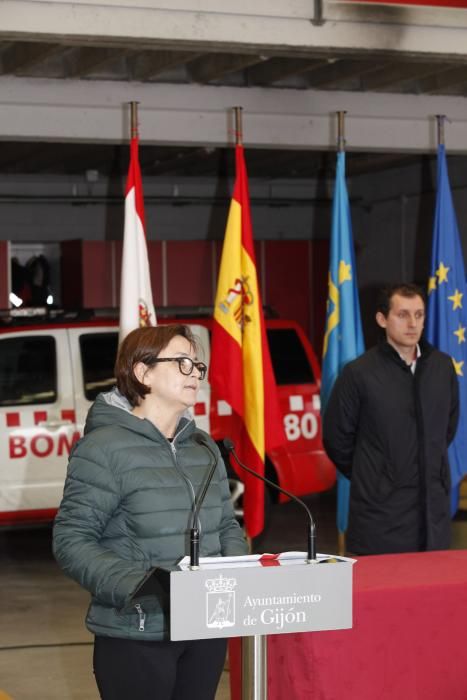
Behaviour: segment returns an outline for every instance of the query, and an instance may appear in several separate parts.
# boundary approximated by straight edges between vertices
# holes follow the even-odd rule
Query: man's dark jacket
[[[323,420],[323,437],[326,451],[339,470],[351,480],[349,521],[347,535],[347,549],[357,554],[369,554],[444,549],[450,546],[450,476],[447,449],[455,434],[459,413],[458,384],[451,358],[424,341],[420,342],[421,353],[414,374],[390,344],[383,342],[346,366],[335,383]]]

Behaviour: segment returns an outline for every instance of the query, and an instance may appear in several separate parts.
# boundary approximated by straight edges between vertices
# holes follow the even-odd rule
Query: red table
[[[296,634],[272,635],[268,637],[268,700],[467,700],[467,550],[449,551],[363,557],[354,565],[354,627],[349,630]],[[239,698],[238,680],[239,676],[238,655],[232,654],[231,659],[233,686],[232,698]]]

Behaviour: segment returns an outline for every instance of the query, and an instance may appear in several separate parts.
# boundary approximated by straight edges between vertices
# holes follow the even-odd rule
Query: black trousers
[[[102,700],[214,700],[218,683],[223,669],[227,644],[225,639],[181,641],[142,641],[103,637],[95,637],[93,662],[95,677]]]

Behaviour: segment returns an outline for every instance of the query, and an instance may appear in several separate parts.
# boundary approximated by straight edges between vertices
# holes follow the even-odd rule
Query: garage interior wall
[[[321,346],[325,299],[328,246],[333,181],[302,181],[274,183],[269,202],[264,196],[268,184],[251,180],[252,217],[264,303],[273,307],[281,314],[300,321],[318,350]],[[419,158],[417,163],[405,168],[396,168],[348,179],[360,294],[367,344],[374,343],[376,330],[373,320],[375,290],[382,285],[401,280],[425,284],[429,270],[436,183],[436,159],[433,155]],[[0,201],[1,238],[14,237],[15,244],[33,242],[60,244],[62,252],[62,303],[67,306],[114,307],[118,305],[118,283],[120,271],[124,182],[119,182],[120,201],[106,202],[102,195],[109,183],[98,184],[86,202],[60,201]],[[231,182],[190,184],[179,182],[156,182],[152,179],[145,183],[147,232],[156,305],[211,305],[214,299],[218,263],[229,205],[228,194]],[[467,235],[467,169],[465,156],[448,156],[451,183],[464,249]],[[223,192],[218,202],[212,194],[216,187]],[[170,198],[165,195],[175,189],[177,195]]]
[[[255,252],[263,304],[270,308],[268,313],[298,321],[312,340],[317,351],[321,350],[325,311],[326,285],[328,262],[328,240],[308,241],[256,241]],[[222,243],[213,241],[148,241],[148,248],[154,300],[156,311],[166,307],[212,307],[214,302]],[[104,309],[118,308],[122,245],[120,241],[76,241],[62,242],[62,303],[65,308]]]
[[[331,153],[336,149],[336,111],[346,110],[346,149],[350,166],[354,152],[415,154],[411,166],[378,170],[348,178],[359,284],[367,342],[372,340],[374,289],[382,284],[402,280],[424,282],[428,274],[435,195],[436,114],[447,114],[446,142],[451,180],[464,250],[467,243],[467,110],[461,75],[467,60],[465,11],[414,7],[365,7],[353,2],[292,0],[222,3],[206,0],[142,0],[136,5],[125,0],[15,0],[0,2],[0,141],[36,141],[39,162],[58,141],[71,141],[89,149],[95,144],[127,144],[129,130],[127,102],[139,101],[142,143],[213,149],[232,145],[232,105],[243,105],[246,160],[255,149],[295,149],[297,153],[320,151]],[[124,182],[76,175],[20,172],[0,174],[0,243],[62,245],[67,286],[63,298],[94,306],[97,300],[114,305],[118,295],[118,243],[122,237]],[[317,344],[321,334],[320,318],[326,293],[326,248],[329,237],[333,178],[269,181],[250,178],[252,217],[265,302],[300,320]],[[220,243],[223,239],[232,181],[197,177],[187,180],[145,178],[147,229],[153,268],[163,268],[154,278],[156,300],[212,298]],[[364,88],[311,84],[311,88],[301,86],[299,72],[288,82],[250,83],[238,74],[203,85],[192,71],[200,51],[205,69],[227,62],[257,60],[256,75],[269,60],[283,71],[305,59],[311,71],[343,70],[355,59],[365,64],[383,62]],[[179,69],[141,79],[119,72],[133,56],[134,69],[155,58],[159,65],[175,53],[181,62]],[[403,87],[408,69],[432,85],[423,92],[386,92],[388,78]],[[0,246],[1,279],[8,281],[7,244]],[[450,78],[452,90],[445,95],[437,89]],[[8,285],[0,287],[1,306],[6,306]],[[66,266],[79,260],[81,265],[73,277]],[[322,21],[316,21],[316,5],[324,7]]]

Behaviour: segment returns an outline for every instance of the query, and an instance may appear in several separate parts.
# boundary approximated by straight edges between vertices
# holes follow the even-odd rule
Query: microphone
[[[211,466],[199,497],[195,502],[190,533],[190,569],[193,570],[199,569],[199,539],[200,531],[199,514],[207,492],[217,466],[217,456],[210,446],[207,440],[203,434],[199,432],[195,432],[193,436],[195,442],[208,451],[213,459],[213,462]]]
[[[309,520],[309,526],[307,536],[307,563],[317,563],[316,552],[316,527],[310,510],[304,501],[290,492],[274,483],[274,482],[259,474],[241,462],[236,453],[234,443],[228,438],[223,439],[223,445],[229,454],[231,453],[239,466],[246,471],[280,492],[286,495],[293,500],[298,503],[306,510]]]

